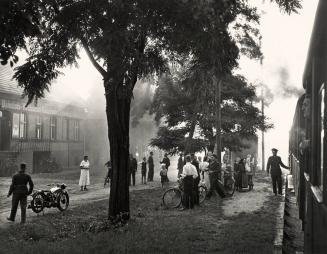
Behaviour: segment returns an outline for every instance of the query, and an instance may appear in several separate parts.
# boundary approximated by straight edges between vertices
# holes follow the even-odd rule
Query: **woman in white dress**
[[[199,167],[199,168],[201,172],[202,177],[202,181],[204,181],[206,186],[209,191],[210,187],[210,184],[208,170],[209,165],[208,158],[205,156],[203,160],[203,162],[200,162]]]
[[[88,160],[88,156],[84,156],[84,158],[80,164],[81,174],[80,172],[79,186],[81,187],[81,191],[85,190],[86,192],[87,188],[86,186],[90,185],[90,179],[89,172],[90,164]]]

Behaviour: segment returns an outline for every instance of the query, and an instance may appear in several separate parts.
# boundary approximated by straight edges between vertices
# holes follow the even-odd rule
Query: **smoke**
[[[151,106],[154,95],[155,87],[155,85],[151,83],[151,80],[146,81],[140,80],[142,81],[137,82],[133,92],[133,98],[131,106],[130,116],[131,122],[132,127],[135,128],[139,123],[141,118],[146,115]]]
[[[284,98],[298,97],[302,95],[304,92],[304,91],[301,87],[301,90],[291,83],[290,78],[289,72],[287,68],[285,67],[280,67],[277,71],[277,73],[279,77],[278,85],[276,91],[276,95],[278,95]]]

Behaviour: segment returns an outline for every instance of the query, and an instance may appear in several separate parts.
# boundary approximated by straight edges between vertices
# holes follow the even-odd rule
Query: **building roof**
[[[24,89],[18,86],[18,82],[14,79],[13,80],[14,70],[8,65],[1,65],[0,63],[0,92],[3,93],[18,95],[20,96],[22,94],[23,90]]]

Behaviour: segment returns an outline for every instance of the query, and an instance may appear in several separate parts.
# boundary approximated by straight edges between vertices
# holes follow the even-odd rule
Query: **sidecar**
[[[47,208],[56,207],[61,211],[64,211],[68,209],[69,203],[69,196],[66,190],[65,191],[66,187],[65,183],[60,185],[58,184],[54,187],[53,187],[49,190],[41,190],[35,191],[32,195],[32,199],[30,204],[28,208],[32,208],[33,212],[38,213],[42,212],[45,207]]]

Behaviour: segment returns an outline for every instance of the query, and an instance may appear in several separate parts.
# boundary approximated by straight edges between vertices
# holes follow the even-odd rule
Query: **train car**
[[[295,189],[298,201],[299,209],[299,216],[303,222],[304,238],[304,254],[323,254],[327,253],[327,154],[326,137],[325,133],[326,129],[326,106],[327,50],[327,1],[320,0],[317,8],[314,26],[312,33],[306,64],[303,76],[303,86],[306,92],[298,101],[292,127],[290,133],[290,160]]]

